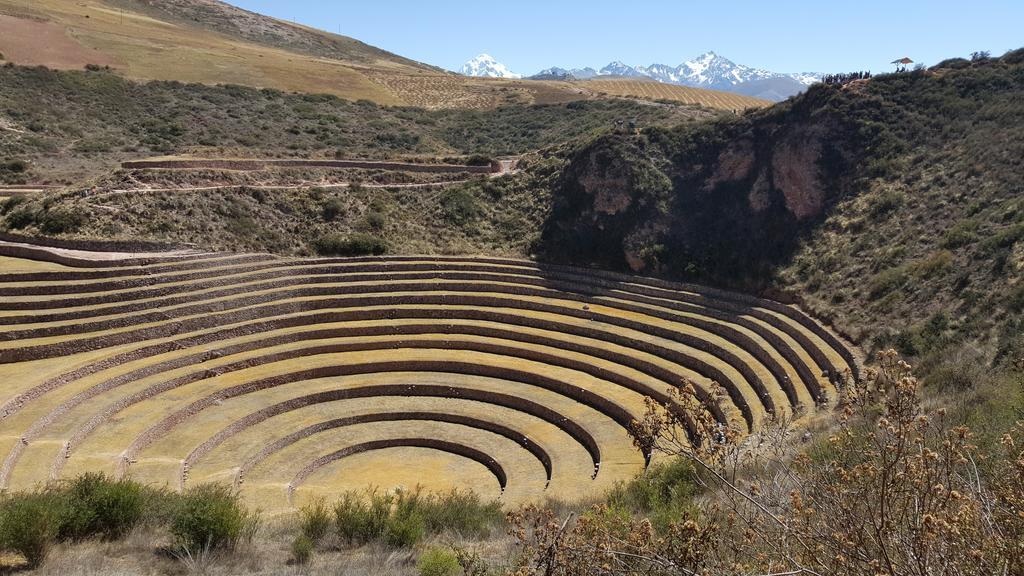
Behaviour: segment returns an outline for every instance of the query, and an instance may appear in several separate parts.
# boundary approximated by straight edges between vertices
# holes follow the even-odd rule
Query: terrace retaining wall
[[[502,167],[498,161],[486,166],[453,165],[449,164],[429,164],[356,160],[318,160],[296,159],[191,159],[189,160],[150,160],[128,161],[122,163],[123,169],[212,169],[242,171],[261,171],[270,168],[318,168],[361,169],[425,173],[457,174],[459,173],[488,174],[500,172]]]

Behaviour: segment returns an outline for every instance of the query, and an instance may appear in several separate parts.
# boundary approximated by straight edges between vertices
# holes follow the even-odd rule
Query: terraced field
[[[741,111],[750,108],[761,108],[771,105],[770,101],[733,93],[668,84],[646,80],[620,79],[585,80],[577,84],[600,94],[611,96],[640,98],[654,100],[666,100],[720,109]]]
[[[792,306],[701,287],[510,259],[450,257],[289,259],[257,254],[199,254],[100,261],[64,254],[61,265],[27,259],[53,259],[49,252],[0,248],[0,399],[0,487],[14,489],[98,469],[176,488],[204,481],[235,482],[248,500],[266,510],[285,509],[317,496],[333,497],[345,489],[423,485],[426,489],[469,488],[513,504],[548,496],[571,499],[602,491],[640,471],[652,457],[633,447],[630,422],[643,414],[645,397],[662,399],[685,378],[692,379],[717,417],[749,430],[770,412],[788,413],[798,406],[812,407],[833,395],[830,376],[856,367],[853,355],[828,331]],[[712,382],[720,383],[725,393],[713,398]]]

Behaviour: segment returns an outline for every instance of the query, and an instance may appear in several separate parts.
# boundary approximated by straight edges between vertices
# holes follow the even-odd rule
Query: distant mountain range
[[[500,63],[488,54],[484,53],[466,62],[461,68],[460,73],[466,76],[498,78],[511,78],[516,79],[521,78],[521,75],[513,73],[504,65]]]
[[[779,101],[801,92],[821,78],[819,73],[778,73],[738,64],[713,52],[707,52],[694,59],[675,66],[656,64],[648,66],[631,66],[619,61],[613,62],[598,70],[593,68],[568,69],[557,67],[549,68],[529,78],[533,79],[560,80],[587,79],[597,77],[618,77],[645,78],[664,83],[727,91],[775,101]],[[482,55],[464,65],[462,73],[468,75],[498,77],[519,77],[489,56]]]

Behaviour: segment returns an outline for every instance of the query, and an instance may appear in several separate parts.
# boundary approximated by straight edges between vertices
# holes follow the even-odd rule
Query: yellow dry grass
[[[66,271],[72,270],[70,268],[54,263],[28,260],[0,255],[0,274],[5,274],[27,272]]]
[[[395,95],[351,66],[339,61],[297,54],[283,50],[236,40],[203,30],[171,24],[128,11],[115,10],[98,1],[70,2],[63,0],[0,0],[0,11],[9,15],[44,15],[52,25],[62,27],[73,42],[97,54],[96,63],[104,64],[108,61],[130,78],[142,80],[173,80],[211,84],[239,84],[293,91],[329,93],[352,99],[367,98],[383,104],[402,104]],[[15,38],[0,37],[0,51],[20,54]],[[15,61],[27,64],[45,64],[30,53]],[[380,61],[378,68],[405,70],[400,64]],[[68,59],[76,68],[82,65],[74,59]]]
[[[667,100],[719,109],[740,111],[750,108],[761,108],[769,106],[772,102],[752,97],[725,92],[674,85],[645,80],[619,79],[599,79],[583,81],[579,83],[586,88],[605,95],[624,97],[634,97],[652,100]]]
[[[545,104],[606,97],[631,97],[668,100],[729,110],[769,105],[766,101],[725,93],[656,83],[625,80],[599,80],[575,82],[467,78],[460,75],[422,69],[396,61],[382,59],[359,63],[316,57],[236,39],[198,28],[165,22],[135,12],[112,7],[101,0],[0,0],[0,49],[10,61],[27,65],[45,65],[56,68],[77,69],[87,64],[109,65],[130,78],[140,80],[174,80],[210,84],[235,84],[301,92],[333,94],[350,100],[367,99],[380,104],[417,106],[431,109],[444,108],[484,109],[512,103]]]

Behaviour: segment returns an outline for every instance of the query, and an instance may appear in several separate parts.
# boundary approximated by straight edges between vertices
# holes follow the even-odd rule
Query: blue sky
[[[404,56],[449,69],[458,69],[463,62],[485,51],[517,73],[531,74],[554,65],[565,67],[602,66],[617,58],[631,65],[655,63],[678,64],[710,49],[736,62],[781,72],[818,71],[889,70],[889,62],[905,55],[926,64],[984,49],[996,55],[1024,45],[1024,0],[919,1],[881,0],[733,0],[729,2],[692,1],[526,0],[499,2],[384,0],[228,0],[240,7],[347,35]]]

